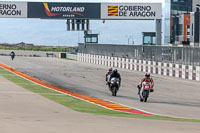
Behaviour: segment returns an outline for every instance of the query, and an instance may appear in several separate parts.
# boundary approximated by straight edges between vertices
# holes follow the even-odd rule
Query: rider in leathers
[[[111,73],[109,81],[112,81],[110,80],[114,77],[119,79],[119,88],[121,83],[121,78],[120,74],[119,74],[117,69],[115,69],[114,71],[113,69],[112,75]]]
[[[112,73],[112,68],[113,67],[109,68],[107,73],[106,74],[106,86],[107,84],[110,89],[110,83],[109,78]]]
[[[13,50],[10,54],[12,61],[14,59],[15,55],[15,54]]]
[[[145,76],[145,78],[143,78],[137,87],[138,89],[138,94],[140,94],[140,91],[142,87],[142,83],[145,82],[150,82],[151,86],[150,92],[153,92],[154,91],[153,86],[154,88],[154,83],[153,78],[150,77],[150,73],[146,73]]]

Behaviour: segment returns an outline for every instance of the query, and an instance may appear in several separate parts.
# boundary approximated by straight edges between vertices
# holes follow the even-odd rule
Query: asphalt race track
[[[156,75],[151,74],[155,82],[155,92],[151,93],[147,103],[141,103],[137,94],[137,89],[136,87],[142,77],[144,77],[144,73],[136,71],[122,69],[118,69],[119,73],[120,73],[122,78],[122,82],[121,87],[116,97],[111,96],[111,92],[109,92],[108,88],[105,84],[105,74],[108,68],[108,67],[90,64],[74,61],[54,58],[38,57],[16,57],[13,61],[7,56],[0,56],[0,63],[3,63],[20,71],[37,78],[55,85],[87,95],[111,101],[132,107],[138,108],[149,112],[167,116],[186,118],[200,119],[199,110],[200,112],[200,84],[198,81],[194,81],[183,79],[166,76]]]

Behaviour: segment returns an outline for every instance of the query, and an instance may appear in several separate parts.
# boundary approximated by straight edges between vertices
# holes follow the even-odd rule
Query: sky
[[[16,18],[18,19],[10,18],[0,18],[0,43],[17,43],[21,42],[30,43],[37,45],[65,46],[76,46],[84,41],[83,36],[83,31],[66,31],[66,20],[54,20],[38,19]],[[121,44],[138,45],[142,44],[142,32],[155,32],[155,21],[145,20],[146,21],[138,20],[140,21],[132,20],[106,20],[104,24],[102,20],[90,20],[90,28],[92,31],[92,33],[99,34],[99,43],[108,44]],[[78,0],[80,1],[74,0],[31,0],[33,2],[93,2],[91,3],[98,2],[108,2],[112,3],[117,2],[134,2],[138,3],[147,2],[149,3],[149,0]],[[159,3],[164,2],[164,0],[150,0],[154,3]],[[8,1],[30,1],[30,0],[5,0]]]

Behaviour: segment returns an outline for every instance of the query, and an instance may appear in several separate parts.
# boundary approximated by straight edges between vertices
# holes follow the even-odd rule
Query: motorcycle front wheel
[[[112,96],[116,96],[117,92],[117,87],[115,85],[112,89]]]
[[[144,102],[147,102],[148,94],[149,96],[149,91],[145,91],[143,92]]]

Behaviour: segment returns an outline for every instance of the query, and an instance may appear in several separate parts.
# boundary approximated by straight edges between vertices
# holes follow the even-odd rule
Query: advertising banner
[[[27,18],[27,2],[4,2],[0,1],[0,18]]]
[[[101,19],[135,19],[148,20],[157,19],[161,19],[162,15],[162,4],[160,3],[109,3],[102,3],[101,6]]]
[[[45,3],[39,2],[28,2],[28,18],[38,18],[53,19],[51,18],[59,19],[63,19],[67,18],[68,19],[100,19],[100,3],[57,3],[43,2]]]

